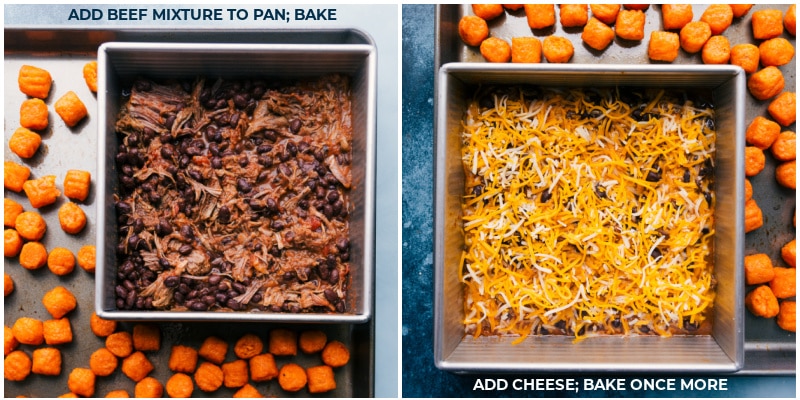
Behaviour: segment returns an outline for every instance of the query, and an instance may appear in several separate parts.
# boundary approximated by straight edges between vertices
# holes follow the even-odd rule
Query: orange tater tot
[[[478,46],[488,37],[489,31],[486,21],[479,17],[471,15],[468,15],[461,18],[458,25],[459,35],[464,43],[470,46]]]
[[[490,37],[483,41],[480,46],[480,51],[486,61],[494,63],[504,63],[510,61],[511,55],[511,46],[504,40],[494,37]]]
[[[701,16],[700,20],[708,23],[711,29],[713,35],[720,35],[731,25],[733,18],[733,12],[730,5],[726,4],[711,4],[706,9]]]

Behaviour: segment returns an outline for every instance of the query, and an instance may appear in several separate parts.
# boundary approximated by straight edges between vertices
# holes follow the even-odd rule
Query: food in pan
[[[491,20],[498,17],[504,13],[504,7],[500,4],[472,4],[471,7],[474,14],[479,17],[487,21]]]
[[[754,315],[764,318],[772,318],[778,315],[779,311],[779,305],[776,297],[767,285],[762,285],[757,287],[748,293],[745,298],[745,304],[748,310]]]
[[[559,4],[559,19],[562,26],[566,28],[583,26],[587,23],[589,18],[588,13],[588,8],[587,4]]]
[[[33,345],[39,345],[44,342],[43,331],[43,323],[39,319],[28,317],[19,317],[14,323],[12,327],[12,331],[16,339],[20,344]]]
[[[776,167],[775,172],[776,179],[779,185],[791,189],[796,189],[796,160],[791,161],[783,162]]]
[[[72,234],[79,234],[84,228],[86,226],[87,220],[85,213],[77,204],[67,201],[58,209],[58,217],[61,228],[65,233]]]
[[[567,63],[572,57],[574,53],[574,48],[570,40],[560,36],[552,35],[544,38],[542,45],[542,52],[547,61],[551,63]]]
[[[14,132],[9,140],[9,149],[21,158],[29,158],[35,155],[41,143],[41,136],[37,133],[23,127],[20,127]]]
[[[90,317],[90,328],[93,333],[97,336],[103,338],[107,337],[115,332],[117,324],[116,321],[103,319],[101,318],[93,311]]]
[[[746,128],[745,135],[746,142],[763,150],[769,148],[778,137],[780,135],[781,129],[779,124],[762,116],[756,116]]]
[[[747,285],[752,285],[766,283],[770,281],[774,278],[774,272],[772,262],[768,255],[763,253],[756,253],[758,254],[747,255],[744,259],[745,281]]]
[[[642,40],[644,37],[644,27],[646,19],[644,12],[637,10],[623,10],[618,13],[614,29],[618,37],[628,40]]]
[[[202,343],[198,351],[198,355],[211,362],[218,365],[225,361],[228,347],[227,342],[215,336],[208,336]]]
[[[278,379],[279,385],[284,390],[290,392],[297,392],[306,386],[307,382],[307,375],[305,369],[297,364],[293,363],[287,363],[280,368]]]
[[[202,362],[194,373],[194,379],[196,384],[199,389],[205,392],[211,392],[215,391],[221,387],[223,382],[224,377],[222,369],[216,364],[209,362]]]
[[[36,270],[46,265],[48,255],[44,245],[36,241],[31,241],[23,244],[20,252],[19,253],[19,262],[22,267],[29,270]]]
[[[648,56],[651,60],[658,61],[673,62],[677,57],[681,46],[679,35],[673,32],[659,31],[652,31],[648,45]]]
[[[781,66],[789,63],[794,56],[795,50],[793,45],[787,39],[780,37],[769,39],[759,43],[760,61],[763,66]]]
[[[766,158],[763,150],[755,146],[745,146],[745,176],[750,177],[754,176],[760,173],[765,167],[766,162]]]
[[[69,249],[61,247],[57,247],[52,249],[48,255],[48,259],[47,264],[50,271],[54,274],[60,276],[64,276],[69,274],[74,270],[75,262],[75,258]]]
[[[730,5],[726,4],[710,4],[702,14],[699,20],[708,23],[711,29],[712,35],[720,35],[731,25],[733,18],[733,12]]]
[[[602,51],[611,44],[614,39],[615,35],[614,29],[610,27],[596,18],[592,17],[585,26],[581,35],[581,39],[590,47],[596,50]]]
[[[299,337],[298,344],[301,351],[306,354],[311,354],[319,352],[323,350],[327,342],[327,336],[322,330],[307,330],[302,332]]]
[[[54,108],[56,112],[62,119],[68,127],[73,127],[78,124],[81,120],[87,116],[88,111],[85,105],[73,91],[68,91],[55,102]]]
[[[779,312],[777,318],[777,323],[779,327],[785,330],[792,332],[796,332],[796,301],[785,300],[785,301],[780,302],[779,308]]]
[[[704,64],[727,64],[730,59],[730,44],[727,38],[721,35],[715,35],[708,39],[704,45],[701,52],[701,57]]]
[[[106,348],[116,356],[122,358],[128,357],[133,351],[133,345],[131,333],[125,331],[121,331],[110,334],[106,337],[105,344]]]
[[[740,18],[747,14],[751,8],[752,8],[753,4],[730,4],[731,9],[734,17],[736,18]]]
[[[112,390],[107,393],[105,397],[106,398],[130,398],[129,394],[126,390],[122,389],[118,389],[116,390]]]
[[[708,23],[701,21],[693,21],[686,24],[679,32],[680,45],[682,49],[688,53],[695,53],[701,50],[708,39],[712,36],[712,32]]]
[[[662,24],[663,29],[668,30],[680,30],[693,19],[693,10],[691,4],[661,4]]]
[[[95,273],[96,263],[96,249],[94,245],[83,245],[79,250],[76,257],[77,264],[83,269],[87,272],[91,273]]]
[[[255,356],[249,359],[249,363],[250,377],[253,382],[260,382],[273,379],[278,376],[279,371],[273,355],[270,353],[264,353]]]
[[[42,325],[43,327],[43,335],[45,343],[49,345],[57,345],[71,343],[73,338],[72,329],[68,318],[59,318],[44,321]]]
[[[555,24],[555,8],[554,4],[525,4],[524,8],[528,25],[532,29],[541,29],[551,27]]]
[[[795,132],[789,131],[782,131],[770,147],[770,150],[774,158],[780,161],[788,161],[796,159],[796,136]]]
[[[792,238],[792,240],[785,244],[781,249],[781,257],[790,267],[795,268],[796,266],[796,240]]]
[[[30,169],[23,165],[18,164],[12,161],[4,161],[4,186],[5,188],[15,192],[19,192],[23,190],[23,186],[30,175]]]
[[[787,127],[795,123],[796,119],[796,92],[783,92],[771,101],[767,109],[767,110],[771,117],[781,125]]]
[[[27,378],[31,371],[32,363],[30,358],[23,350],[14,350],[4,358],[4,376],[7,381],[23,381]]]
[[[588,90],[529,87],[501,87],[477,92],[463,120],[462,157],[466,179],[463,213],[465,241],[461,279],[464,286],[466,332],[475,335],[519,334],[519,341],[531,334],[565,334],[580,337],[601,334],[693,334],[708,332],[716,285],[711,259],[714,230],[714,110],[701,94],[629,88]]]
[[[336,383],[334,377],[334,371],[329,365],[320,365],[307,368],[306,372],[308,380],[308,390],[311,394],[327,392],[336,389]]]
[[[611,25],[615,23],[617,15],[620,9],[620,4],[591,4],[589,6],[593,16],[606,24]]]
[[[37,67],[29,65],[24,65],[20,67],[18,75],[18,85],[21,92],[31,97],[42,99],[48,98],[52,83],[52,78],[50,74],[47,70]]]
[[[77,307],[77,300],[70,290],[62,286],[57,286],[44,294],[42,298],[42,304],[48,312],[55,318],[61,318],[72,311]]]
[[[20,107],[20,125],[23,127],[34,130],[44,130],[49,125],[49,118],[47,106],[44,101],[38,98],[31,98],[23,101]]]
[[[776,66],[768,66],[750,75],[747,81],[747,87],[752,96],[759,100],[766,100],[775,96],[782,92],[785,85],[785,81],[782,73]]]
[[[60,195],[61,193],[57,188],[55,184],[55,175],[48,175],[40,178],[27,180],[23,185],[23,189],[32,207],[36,208],[40,208],[54,203]]]
[[[119,363],[117,357],[106,348],[102,347],[93,352],[90,356],[89,363],[90,368],[96,376],[109,376],[116,370]]]
[[[144,377],[141,381],[137,382],[134,388],[134,397],[139,398],[161,398],[163,395],[164,388],[162,384],[156,379],[152,377]]]
[[[511,57],[511,46],[505,40],[495,37],[491,37],[482,41],[480,45],[480,52],[486,61],[496,63],[504,63],[510,61]]]
[[[256,388],[250,384],[246,384],[235,392],[232,397],[235,398],[261,398],[266,397],[260,393],[257,388]]]
[[[775,296],[780,299],[784,299],[796,296],[796,268],[774,267],[774,271],[775,275],[769,283],[769,287]]]
[[[172,346],[168,364],[170,370],[179,373],[194,373],[196,368],[198,358],[198,354],[197,350],[189,346],[177,344]]]
[[[295,356],[297,353],[297,334],[295,331],[283,328],[277,328],[271,330],[269,334],[268,351],[274,355],[281,356]]]
[[[623,4],[623,7],[628,10],[637,10],[644,11],[648,9],[649,8],[649,4]]]
[[[4,272],[4,297],[9,295],[10,294],[14,291],[14,282],[11,276]]]
[[[123,374],[135,382],[138,382],[145,378],[149,373],[153,371],[154,367],[153,365],[144,353],[140,351],[135,351],[123,359],[121,365],[121,370]]]
[[[16,257],[21,251],[23,244],[22,239],[17,231],[13,229],[5,229],[4,232],[4,257]]]
[[[4,227],[16,228],[16,220],[17,216],[23,212],[24,210],[22,205],[12,199],[8,198],[4,198],[4,212],[3,216],[4,220]]]
[[[223,386],[230,388],[237,388],[241,387],[248,382],[249,377],[248,366],[248,362],[242,359],[238,359],[233,361],[221,364],[221,368],[223,372]]]
[[[132,338],[134,349],[141,351],[157,351],[160,349],[161,339],[161,333],[158,325],[141,323],[133,325]]]
[[[757,46],[749,43],[741,43],[743,44],[738,44],[731,47],[730,58],[730,64],[740,66],[747,74],[751,74],[757,71],[759,66],[760,53]]]
[[[745,233],[750,232],[763,226],[763,214],[755,199],[751,198],[745,202],[745,206],[744,215],[745,216],[744,227]]]
[[[13,351],[19,346],[19,342],[17,340],[14,336],[12,329],[8,326],[4,324],[4,356],[6,356]]]
[[[461,18],[458,25],[458,29],[459,35],[463,42],[470,46],[479,46],[483,40],[487,39],[489,32],[488,25],[485,20],[477,16],[472,15],[468,15]]]
[[[517,63],[540,63],[542,55],[542,45],[540,39],[533,37],[514,37],[511,41],[511,61]]]
[[[66,197],[77,201],[82,201],[86,200],[90,188],[91,176],[90,172],[86,171],[72,169],[67,171],[63,182],[64,194]]]
[[[350,251],[349,228],[352,145],[351,94],[348,77],[329,75],[316,79],[287,82],[259,80],[203,80],[159,83],[148,80],[137,80],[115,123],[121,144],[116,155],[120,183],[115,203],[118,223],[117,268],[117,309],[131,310],[258,311],[298,313],[347,313],[347,295],[350,283]]]
[[[82,70],[83,77],[88,88],[93,92],[97,92],[98,86],[98,66],[97,61],[90,61],[85,64]]]
[[[783,20],[784,27],[789,34],[795,37],[796,31],[796,4],[791,4],[787,10]]]
[[[754,38],[760,40],[774,38],[780,36],[783,32],[784,25],[783,20],[783,15],[782,11],[775,9],[756,10],[752,15],[751,25]]]
[[[50,347],[38,348],[33,350],[32,355],[32,363],[31,372],[39,375],[56,376],[60,375],[61,371],[62,359],[61,351],[59,349]]]
[[[80,367],[76,367],[70,373],[68,379],[68,387],[71,392],[77,395],[85,397],[93,397],[95,390],[96,377],[90,369]]]
[[[194,383],[189,375],[179,372],[171,376],[167,381],[165,387],[168,396],[174,398],[187,398],[191,397],[194,387]]]
[[[264,347],[263,342],[260,337],[252,333],[248,333],[239,338],[234,345],[234,353],[238,358],[245,359],[251,358],[261,353]]]
[[[322,351],[321,357],[324,364],[333,367],[341,367],[345,365],[349,362],[350,356],[349,350],[347,348],[341,341],[333,340],[326,344]]]

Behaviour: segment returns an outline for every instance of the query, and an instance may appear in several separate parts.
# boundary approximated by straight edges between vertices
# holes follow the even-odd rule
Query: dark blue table
[[[698,397],[781,397],[794,398],[796,393],[796,376],[711,376],[702,378],[727,379],[727,391],[696,391],[689,393],[678,390],[650,390],[646,391],[624,390],[599,390],[571,392],[554,390],[550,391],[517,390],[486,391],[472,390],[479,378],[503,378],[510,383],[513,379],[558,378],[540,375],[513,376],[507,375],[486,376],[476,375],[459,375],[438,370],[433,363],[433,157],[434,132],[433,109],[434,87],[434,5],[404,5],[402,9],[402,52],[403,56],[402,105],[402,252],[403,261],[402,288],[403,307],[402,326],[402,397],[670,397],[675,398]],[[626,376],[628,384],[634,379],[683,378],[679,376],[651,376]],[[586,376],[577,373],[570,378],[613,378],[609,376]]]

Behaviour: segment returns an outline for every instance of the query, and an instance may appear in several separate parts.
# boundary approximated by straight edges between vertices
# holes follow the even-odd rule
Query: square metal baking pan
[[[458,372],[499,371],[553,371],[731,372],[742,368],[744,356],[744,283],[742,262],[744,249],[743,210],[744,170],[744,122],[745,74],[739,67],[730,66],[539,64],[535,65],[471,63],[452,63],[443,65],[437,76],[435,166],[435,283],[434,356],[436,365],[441,369]],[[478,86],[493,84],[506,85],[521,84],[554,87],[608,87],[625,86],[663,88],[698,88],[711,92],[716,111],[715,190],[716,194],[714,254],[715,275],[718,282],[711,335],[661,337],[639,336],[596,336],[574,344],[570,336],[529,336],[520,344],[512,345],[513,337],[473,337],[465,334],[462,285],[458,278],[464,238],[461,219],[461,203],[465,180],[460,153],[461,122],[470,96]]]
[[[373,44],[285,44],[201,43],[108,42],[100,46],[98,53],[98,123],[99,127],[97,192],[98,204],[96,303],[97,314],[104,318],[119,320],[182,321],[240,321],[330,323],[364,323],[372,317],[374,297],[374,218],[376,51]],[[229,77],[295,78],[320,76],[331,73],[343,73],[351,78],[353,125],[352,161],[353,187],[350,192],[354,210],[350,213],[351,245],[351,282],[347,300],[349,311],[345,313],[301,313],[184,311],[124,311],[116,308],[114,289],[117,266],[115,248],[117,229],[113,198],[118,183],[114,155],[119,143],[114,127],[121,100],[122,89],[138,76],[146,76],[152,79],[193,78],[198,76]]]

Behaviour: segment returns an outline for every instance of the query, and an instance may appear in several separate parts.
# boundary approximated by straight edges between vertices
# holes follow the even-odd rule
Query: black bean
[[[192,251],[193,250],[191,245],[185,244],[183,245],[182,245],[178,248],[178,252],[182,255],[187,255],[191,253]]]
[[[166,220],[162,218],[163,219],[160,219],[156,227],[156,231],[158,235],[164,236],[169,235],[173,230],[171,224]]]
[[[166,287],[173,288],[179,285],[180,278],[178,276],[172,275],[164,279],[164,284]]]
[[[272,229],[278,231],[279,231],[285,228],[285,223],[281,220],[273,220],[271,224]]]
[[[180,232],[183,237],[190,240],[194,238],[194,234],[192,228],[188,225],[184,225],[180,227]]]
[[[237,189],[241,192],[246,193],[251,191],[252,187],[250,183],[244,178],[239,178],[237,181]]]
[[[266,202],[266,206],[269,211],[275,213],[279,211],[279,209],[278,204],[276,200],[272,198],[267,198],[265,204]]]
[[[219,208],[217,217],[219,222],[225,224],[227,224],[230,220],[231,214],[229,208],[225,205],[223,205],[223,206]]]
[[[293,119],[290,123],[290,129],[293,134],[297,134],[300,130],[302,126],[302,121],[299,119]]]
[[[227,299],[226,306],[229,308],[235,311],[241,310],[242,309],[242,305],[237,301],[233,299],[229,299],[228,301]]]
[[[328,202],[332,204],[336,202],[339,198],[340,197],[338,191],[334,190],[332,190],[327,192],[326,198]]]
[[[280,164],[279,163],[278,168],[281,173],[282,174],[287,177],[291,177],[293,175],[292,170],[287,164]]]
[[[646,177],[646,181],[651,182],[657,182],[661,180],[661,175],[660,171],[649,171]]]
[[[638,328],[641,333],[645,333],[645,334],[650,332],[650,328],[647,326],[645,325],[643,325]]]
[[[238,93],[233,96],[233,101],[236,106],[240,108],[244,108],[247,104],[248,99],[245,94],[239,93]]]
[[[212,156],[210,160],[210,163],[213,169],[221,169],[223,168],[223,164],[221,158],[217,156]]]
[[[323,207],[322,211],[325,216],[329,219],[331,219],[333,216],[333,207],[329,204],[325,204]]]
[[[216,301],[216,299],[214,295],[204,295],[206,296],[202,296],[201,300],[209,307],[214,305]]]
[[[232,285],[232,289],[236,292],[240,294],[244,294],[247,289],[246,285],[240,282],[233,282]]]
[[[336,284],[339,280],[339,274],[340,276],[338,269],[335,269],[335,268],[330,271],[330,275],[328,279],[328,281],[332,284]]]
[[[662,257],[662,254],[659,248],[654,248],[651,254],[651,257],[654,259],[658,259]]]
[[[251,302],[255,303],[259,303],[263,298],[263,295],[260,293],[255,293],[251,299]]]
[[[691,174],[689,170],[687,168],[684,172],[682,179],[683,182],[686,183],[690,182],[691,178]]]
[[[170,114],[165,120],[164,124],[167,129],[171,130],[173,126],[176,119],[176,115],[172,114]]]
[[[126,297],[125,300],[125,305],[127,308],[131,308],[134,304],[136,299],[136,292],[132,291],[131,291],[129,292],[128,292]]]
[[[145,307],[145,298],[141,297],[137,297],[136,301],[135,302],[135,308],[138,309],[144,309]]]
[[[205,302],[201,301],[197,300],[199,301],[195,301],[187,302],[188,309],[189,308],[194,311],[206,311],[208,310],[208,306]]]
[[[176,292],[173,292],[173,298],[177,304],[183,304],[185,301],[185,295],[182,293],[178,291],[174,291]]]
[[[340,254],[340,258],[342,262],[346,262],[350,260],[350,255],[349,251],[345,251]]]
[[[238,162],[241,167],[245,167],[249,164],[249,160],[247,156],[248,155],[243,155],[239,158]]]
[[[350,243],[349,239],[346,237],[339,237],[336,241],[336,245],[337,249],[341,252],[343,252],[349,249]]]
[[[336,293],[331,289],[325,289],[324,291],[324,295],[327,300],[331,303],[336,303],[339,299]]]
[[[292,142],[289,142],[286,147],[286,149],[291,157],[295,157],[296,156],[298,151],[297,148],[296,144]]]
[[[268,144],[261,144],[256,148],[257,153],[261,154],[266,153],[272,151],[273,147],[272,145]]]
[[[127,296],[128,290],[122,285],[117,285],[115,288],[115,292],[118,298],[124,298]]]

